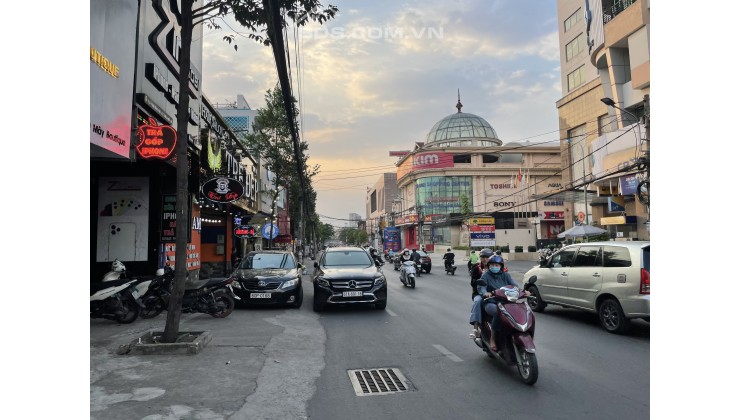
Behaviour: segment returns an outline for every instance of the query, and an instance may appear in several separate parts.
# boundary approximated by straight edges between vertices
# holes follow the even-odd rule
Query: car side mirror
[[[301,263],[297,263],[297,268],[303,268],[303,265]]]
[[[542,268],[546,268],[548,265],[548,259],[546,258],[542,258],[540,261],[540,265],[538,265]]]
[[[318,268],[319,266],[318,262],[314,262],[314,268]]]

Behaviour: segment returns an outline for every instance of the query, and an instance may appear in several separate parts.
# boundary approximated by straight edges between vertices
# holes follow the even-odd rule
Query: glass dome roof
[[[498,139],[496,132],[486,120],[474,114],[458,112],[450,115],[437,122],[431,129],[427,136],[426,143],[448,140],[472,138]]]

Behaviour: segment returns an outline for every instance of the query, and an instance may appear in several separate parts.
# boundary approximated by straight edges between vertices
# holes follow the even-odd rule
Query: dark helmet
[[[412,248],[412,252],[416,252],[418,250],[416,248]]]
[[[447,252],[451,252],[451,248],[447,248]]]
[[[500,264],[502,267],[503,269],[504,263],[504,259],[499,255],[495,255],[488,261],[488,265],[496,264]]]
[[[494,255],[493,251],[492,250],[488,248],[485,248],[479,252],[479,257],[487,257],[489,258]]]

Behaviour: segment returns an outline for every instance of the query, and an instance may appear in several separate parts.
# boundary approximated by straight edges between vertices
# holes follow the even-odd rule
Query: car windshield
[[[428,257],[428,254],[424,251],[419,251],[421,250],[417,251],[420,255],[422,257]]]
[[[364,251],[358,251],[337,251],[327,252],[324,257],[324,266],[328,267],[341,266],[361,266],[365,267],[373,265],[373,264],[368,254]]]
[[[239,267],[243,269],[292,269],[297,267],[293,258],[290,254],[274,253],[258,253],[256,254],[248,255]]]

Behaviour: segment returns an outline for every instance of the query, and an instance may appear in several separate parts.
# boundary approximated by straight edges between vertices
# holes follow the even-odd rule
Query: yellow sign
[[[615,216],[613,217],[602,217],[600,220],[600,224],[603,225],[615,225],[626,224],[626,220],[625,216]]]
[[[473,218],[469,219],[469,224],[472,225],[494,225],[495,223],[495,218],[491,217],[480,217],[478,218]]]
[[[104,71],[110,75],[115,78],[119,78],[119,67],[111,62],[109,59],[104,56],[97,50],[91,46],[90,49],[90,59]]]

